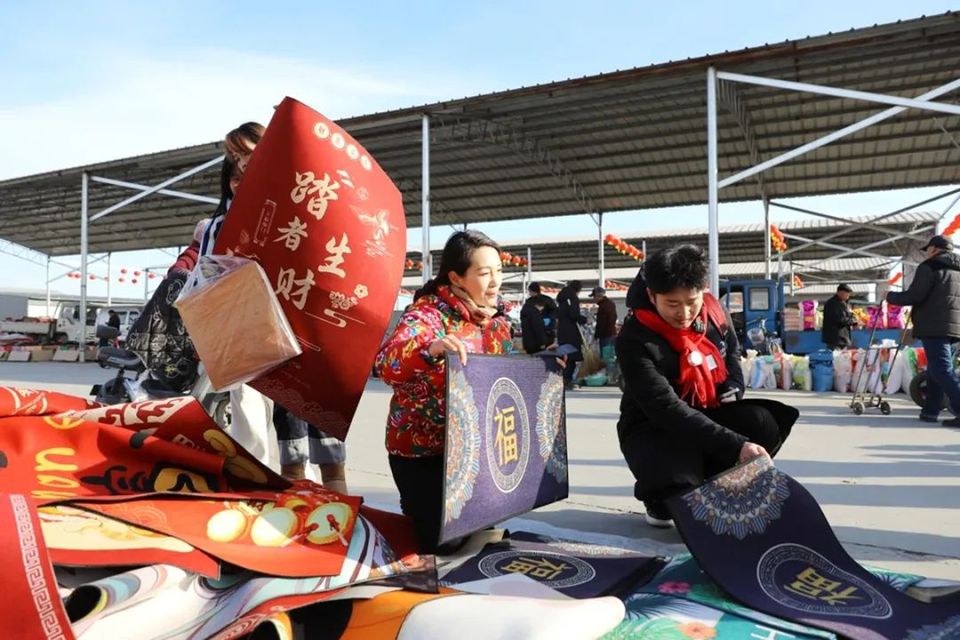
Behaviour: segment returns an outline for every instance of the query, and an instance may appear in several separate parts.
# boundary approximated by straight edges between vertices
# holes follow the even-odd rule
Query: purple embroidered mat
[[[517,573],[521,573],[573,598],[588,598],[634,591],[652,579],[666,564],[666,558],[648,556],[604,546],[552,539],[525,532],[516,532],[504,541],[486,545],[481,552],[445,576],[442,583],[455,588],[457,584]]]
[[[568,497],[566,436],[563,380],[554,357],[471,355],[465,367],[456,356],[448,355],[444,501],[440,543],[480,530],[514,516]]]
[[[667,503],[685,542],[704,571],[729,594],[747,606],[766,613],[861,640],[908,640],[960,638],[960,607],[956,604],[923,604],[894,589],[858,565],[842,547],[813,496],[795,480],[775,468],[769,459],[759,458],[723,473],[691,492],[671,498]]]

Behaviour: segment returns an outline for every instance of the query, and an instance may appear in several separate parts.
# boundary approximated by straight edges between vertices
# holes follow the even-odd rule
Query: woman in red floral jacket
[[[454,233],[448,240],[443,251],[437,277],[424,285],[378,353],[375,365],[377,375],[394,388],[387,424],[386,444],[392,473],[400,494],[402,511],[414,520],[422,551],[436,551],[440,527],[444,468],[445,394],[445,352],[458,352],[465,365],[469,353],[503,354],[512,349],[509,323],[499,305],[502,268],[499,246],[481,232],[468,230]]]

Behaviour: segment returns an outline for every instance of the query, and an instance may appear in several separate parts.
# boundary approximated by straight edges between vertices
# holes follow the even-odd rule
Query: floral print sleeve
[[[375,369],[379,377],[388,384],[393,385],[405,383],[417,375],[437,365],[436,361],[428,356],[426,352],[430,344],[445,333],[441,316],[434,307],[423,304],[416,304],[404,313],[391,335],[382,346],[375,361]]]

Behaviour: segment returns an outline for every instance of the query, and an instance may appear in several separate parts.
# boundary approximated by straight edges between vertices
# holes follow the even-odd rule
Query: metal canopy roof
[[[574,238],[556,238],[519,244],[505,243],[503,250],[525,258],[530,247],[534,277],[546,271],[594,270],[593,279],[599,266],[597,238],[581,236]],[[869,223],[869,228],[853,228],[843,236],[843,242],[851,248],[864,247],[892,238],[892,233],[901,234],[916,232],[925,239],[931,235],[940,214],[932,212],[914,212],[894,215],[879,222],[872,222],[869,216],[850,218],[851,223]],[[728,275],[723,269],[746,263],[754,265],[756,270],[743,273],[764,274],[763,268],[765,235],[762,223],[720,227],[720,250],[721,274]],[[638,247],[645,241],[648,253],[680,243],[688,243],[703,247],[707,245],[707,229],[688,229],[659,231],[639,236],[622,236],[624,240]],[[820,239],[850,225],[830,220],[803,220],[777,224],[783,232],[813,239]],[[789,258],[796,262],[797,272],[810,272],[818,262],[833,257],[838,252],[817,244],[799,250]],[[914,240],[900,239],[871,248],[869,252],[891,257],[886,261],[869,258],[874,265],[885,261],[887,268],[919,243]],[[637,262],[606,245],[604,249],[606,277],[613,278],[618,268],[637,269]],[[406,257],[416,262],[420,260],[420,252],[410,252]],[[440,263],[440,251],[433,251],[433,265]],[[405,276],[419,275],[419,270],[406,270]],[[798,247],[803,243],[788,241],[790,247]],[[850,260],[831,260],[850,266]],[[884,275],[874,275],[865,279],[878,279]],[[877,271],[880,267],[872,266],[868,270]],[[785,270],[789,270],[789,263],[785,260]],[[520,269],[508,268],[507,273]]]
[[[409,226],[420,225],[421,118],[431,116],[431,223],[437,225],[698,204],[707,198],[705,70],[710,66],[726,71],[914,98],[959,77],[960,12],[935,16],[478,96],[341,120],[341,124],[375,156],[403,191]],[[949,133],[960,125],[960,117],[910,110],[762,174],[769,198],[960,183],[960,144]],[[84,172],[142,184],[154,184],[220,154],[219,142],[0,182],[0,237],[51,255],[79,254],[80,173]],[[877,105],[849,99],[721,82],[719,128],[720,176],[729,175],[882,110]],[[211,212],[212,206],[153,195],[90,226],[90,252],[153,248],[187,243],[194,223]],[[99,184],[90,186],[91,214],[125,198],[132,192]],[[217,170],[208,170],[176,185],[176,190],[209,195],[217,193]],[[759,183],[751,179],[720,191],[722,201],[760,199]],[[952,93],[939,101],[957,102]]]

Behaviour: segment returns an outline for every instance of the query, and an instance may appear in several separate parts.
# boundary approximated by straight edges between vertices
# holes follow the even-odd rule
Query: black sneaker
[[[921,412],[919,415],[919,420],[925,422],[931,423],[935,423],[939,422],[939,418],[936,416],[932,416],[925,414]]]
[[[671,515],[662,502],[644,501],[644,506],[646,511],[645,516],[645,521],[649,526],[657,528],[671,528],[673,525],[673,520]]]

